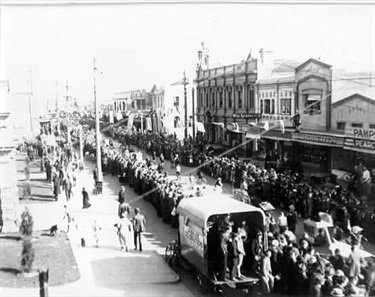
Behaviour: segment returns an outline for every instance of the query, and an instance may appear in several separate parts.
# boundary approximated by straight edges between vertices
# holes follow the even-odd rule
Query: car
[[[319,213],[320,221],[315,221],[307,218],[304,222],[304,230],[305,236],[310,242],[318,253],[327,259],[332,255],[334,255],[335,250],[338,249],[340,250],[342,255],[346,258],[350,256],[351,250],[351,246],[346,238],[339,238],[336,233],[336,230],[331,217],[328,213],[321,212]],[[375,256],[373,254],[363,249],[360,249],[360,252],[363,258],[371,258]],[[316,240],[319,236],[322,240]]]
[[[334,187],[338,186],[337,179],[337,175],[327,172],[319,172],[317,173],[312,173],[309,180],[310,180],[311,185],[320,187],[325,188],[336,188]]]

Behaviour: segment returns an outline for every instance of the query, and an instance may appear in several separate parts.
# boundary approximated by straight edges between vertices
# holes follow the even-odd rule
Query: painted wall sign
[[[299,140],[314,143],[342,146],[344,142],[344,139],[342,138],[331,136],[319,135],[303,133],[293,133],[292,135],[292,139],[295,140]]]
[[[346,127],[345,130],[345,134],[352,137],[362,139],[375,140],[375,129],[368,129],[360,128]]]
[[[319,64],[313,61],[311,61],[311,62],[307,64],[302,68],[297,71],[296,76],[296,80],[298,81],[305,77],[306,77],[310,75],[316,75],[325,77],[327,79],[331,76],[329,68]]]
[[[261,114],[259,113],[234,113],[233,116],[233,118],[248,119],[254,119],[258,118],[258,120],[261,116]]]
[[[187,244],[199,253],[199,254],[203,256],[204,248],[203,237],[202,228],[200,228],[191,222],[187,227],[186,224],[183,228],[183,237]]]
[[[344,145],[348,147],[352,147],[365,149],[374,150],[375,152],[375,141],[362,139],[352,138],[345,138]]]

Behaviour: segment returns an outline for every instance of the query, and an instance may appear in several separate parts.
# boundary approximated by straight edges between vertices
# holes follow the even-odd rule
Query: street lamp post
[[[186,88],[187,82],[185,70],[183,75],[184,92],[184,101],[185,119],[185,139],[189,138],[188,137],[188,121],[187,100],[187,90]]]
[[[194,88],[192,88],[192,130],[193,128],[192,135],[194,141],[195,139],[195,103]]]
[[[95,57],[93,60],[94,84],[94,99],[95,109],[95,113],[96,141],[96,153],[97,181],[97,185],[100,186],[103,180],[102,170],[101,161],[101,157],[100,138],[100,134],[99,115],[99,111],[96,93],[96,72],[97,68],[95,64]]]

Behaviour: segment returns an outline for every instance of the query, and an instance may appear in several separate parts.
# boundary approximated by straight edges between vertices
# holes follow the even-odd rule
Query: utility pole
[[[57,130],[59,137],[61,133],[60,128],[60,117],[58,113],[59,112],[58,109],[59,109],[58,102],[58,95],[59,97],[58,88],[58,82],[57,79],[55,83],[56,91],[55,89],[56,94],[55,103],[55,108],[57,115]]]
[[[56,113],[58,110],[58,81],[56,80],[55,84],[56,88],[55,92],[56,91],[55,105]]]
[[[34,137],[34,133],[32,117],[32,113],[31,100],[31,96],[33,96],[33,92],[32,77],[32,72],[31,65],[29,70],[30,80],[30,91],[28,96],[29,102],[29,108],[30,122],[30,126],[32,137]]]
[[[187,82],[185,70],[184,71],[183,75],[184,93],[184,101],[185,119],[185,139],[189,138],[188,137],[188,115],[187,108],[188,110],[187,101],[187,91],[186,86],[188,82]]]
[[[71,142],[71,129],[70,124],[71,126],[70,120],[70,116],[69,99],[69,88],[68,81],[66,81],[66,102],[67,120],[67,141],[69,145]]]
[[[100,135],[99,115],[99,111],[97,99],[96,88],[96,74],[97,68],[95,64],[95,57],[93,60],[93,69],[94,89],[94,105],[95,109],[96,135],[96,160],[97,166],[96,164],[97,170],[97,185],[100,189],[99,192],[101,192],[101,188],[103,179],[102,172],[101,160]]]
[[[68,85],[68,81],[66,81],[66,108],[69,108],[69,100],[70,102],[69,97],[69,90],[70,86]]]
[[[194,88],[192,88],[192,131],[193,129],[192,134],[193,140],[195,140],[195,101],[194,94],[195,96]]]

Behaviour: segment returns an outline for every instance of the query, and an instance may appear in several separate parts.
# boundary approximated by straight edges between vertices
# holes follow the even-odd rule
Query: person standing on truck
[[[228,265],[230,276],[230,280],[235,282],[235,278],[237,278],[238,253],[237,248],[237,243],[236,239],[239,235],[238,230],[232,232],[229,238],[228,243],[227,249],[228,253]]]
[[[228,263],[227,262],[228,251],[227,246],[228,241],[231,230],[232,229],[228,227],[224,227],[226,228],[219,230],[219,239],[218,260],[218,271],[219,275],[218,279],[221,281],[225,281],[227,280],[226,275]]]
[[[241,269],[243,262],[244,256],[246,255],[244,247],[244,244],[243,237],[247,236],[247,235],[244,230],[245,229],[239,228],[238,231],[237,235],[235,238],[237,246],[238,261],[237,266],[237,277],[241,280],[243,279],[242,272],[241,274]]]

